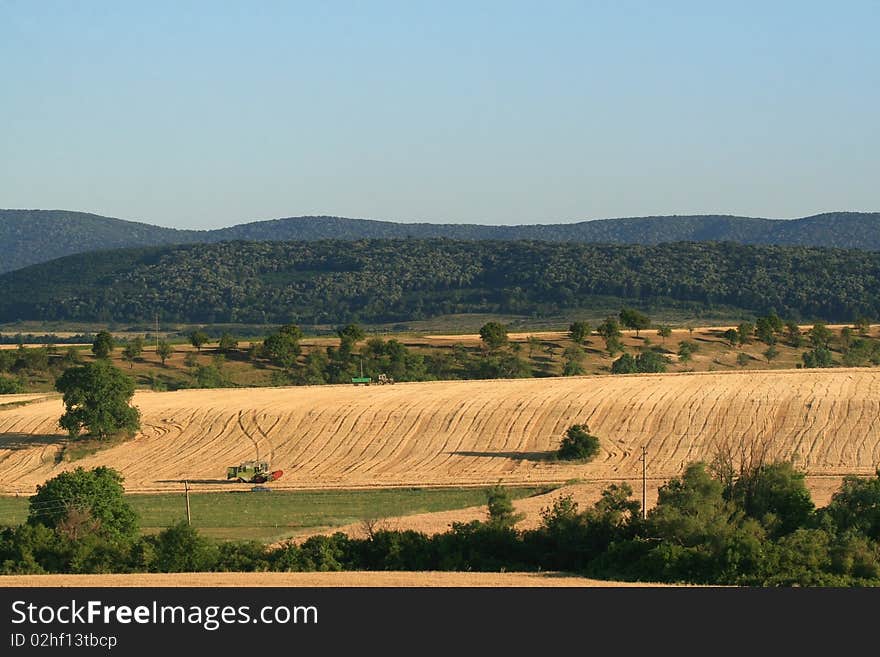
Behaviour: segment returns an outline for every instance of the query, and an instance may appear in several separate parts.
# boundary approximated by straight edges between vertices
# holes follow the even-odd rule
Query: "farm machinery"
[[[269,466],[267,461],[246,461],[237,466],[232,466],[227,468],[227,480],[234,480],[241,483],[264,483],[277,480],[283,475],[283,470],[269,471]]]

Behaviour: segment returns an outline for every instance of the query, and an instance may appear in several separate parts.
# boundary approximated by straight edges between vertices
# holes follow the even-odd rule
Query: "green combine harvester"
[[[227,480],[234,480],[241,483],[264,483],[277,480],[283,475],[283,470],[278,470],[270,472],[268,463],[265,461],[247,461],[237,466],[232,466],[227,468]]]

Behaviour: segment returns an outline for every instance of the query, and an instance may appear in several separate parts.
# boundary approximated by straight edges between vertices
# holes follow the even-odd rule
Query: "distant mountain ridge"
[[[304,216],[252,222],[214,230],[179,230],[85,213],[59,210],[0,210],[0,273],[74,254],[119,248],[233,241],[275,241],[335,239],[348,240],[405,238],[442,238],[472,240],[536,240],[540,241],[647,245],[683,241],[703,242],[726,241],[748,244],[810,246],[880,250],[880,213],[836,212],[786,220],[719,215],[657,216],[593,220],[571,223],[504,226],[461,224],[409,223],[325,216]]]

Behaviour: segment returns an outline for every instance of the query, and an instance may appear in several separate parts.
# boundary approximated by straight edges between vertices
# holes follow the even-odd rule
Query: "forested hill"
[[[657,245],[595,245],[570,243],[428,240],[301,241],[297,242],[238,242],[119,250],[71,256],[0,275],[0,321],[28,320],[149,321],[158,310],[166,320],[192,322],[323,323],[403,321],[445,314],[478,312],[549,315],[591,306],[597,299],[648,302],[652,308],[669,307],[712,308],[721,305],[757,312],[773,310],[791,319],[851,320],[857,316],[880,317],[880,252],[794,247],[740,245],[732,243],[672,243]]]
[[[740,243],[818,246],[880,250],[880,213],[831,213],[793,220],[778,220],[717,215],[673,216],[611,219],[574,223],[508,226],[465,224],[402,223],[323,216],[297,217],[248,223],[210,231],[177,230],[76,212],[25,210],[0,210],[0,273],[67,255],[102,249],[169,244],[208,243],[233,240],[269,241],[337,239],[351,240],[381,238],[441,238],[473,240],[543,240],[547,241],[622,244],[652,244],[681,241],[731,241]]]

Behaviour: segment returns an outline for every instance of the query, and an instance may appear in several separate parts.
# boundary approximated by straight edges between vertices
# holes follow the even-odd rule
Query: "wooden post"
[[[643,470],[642,505],[642,517],[644,521],[647,517],[647,510],[646,506],[647,502],[647,449],[644,445],[642,449]]]
[[[187,521],[188,525],[191,525],[191,517],[190,498],[189,494],[188,481],[185,481],[185,491],[186,509]]]

